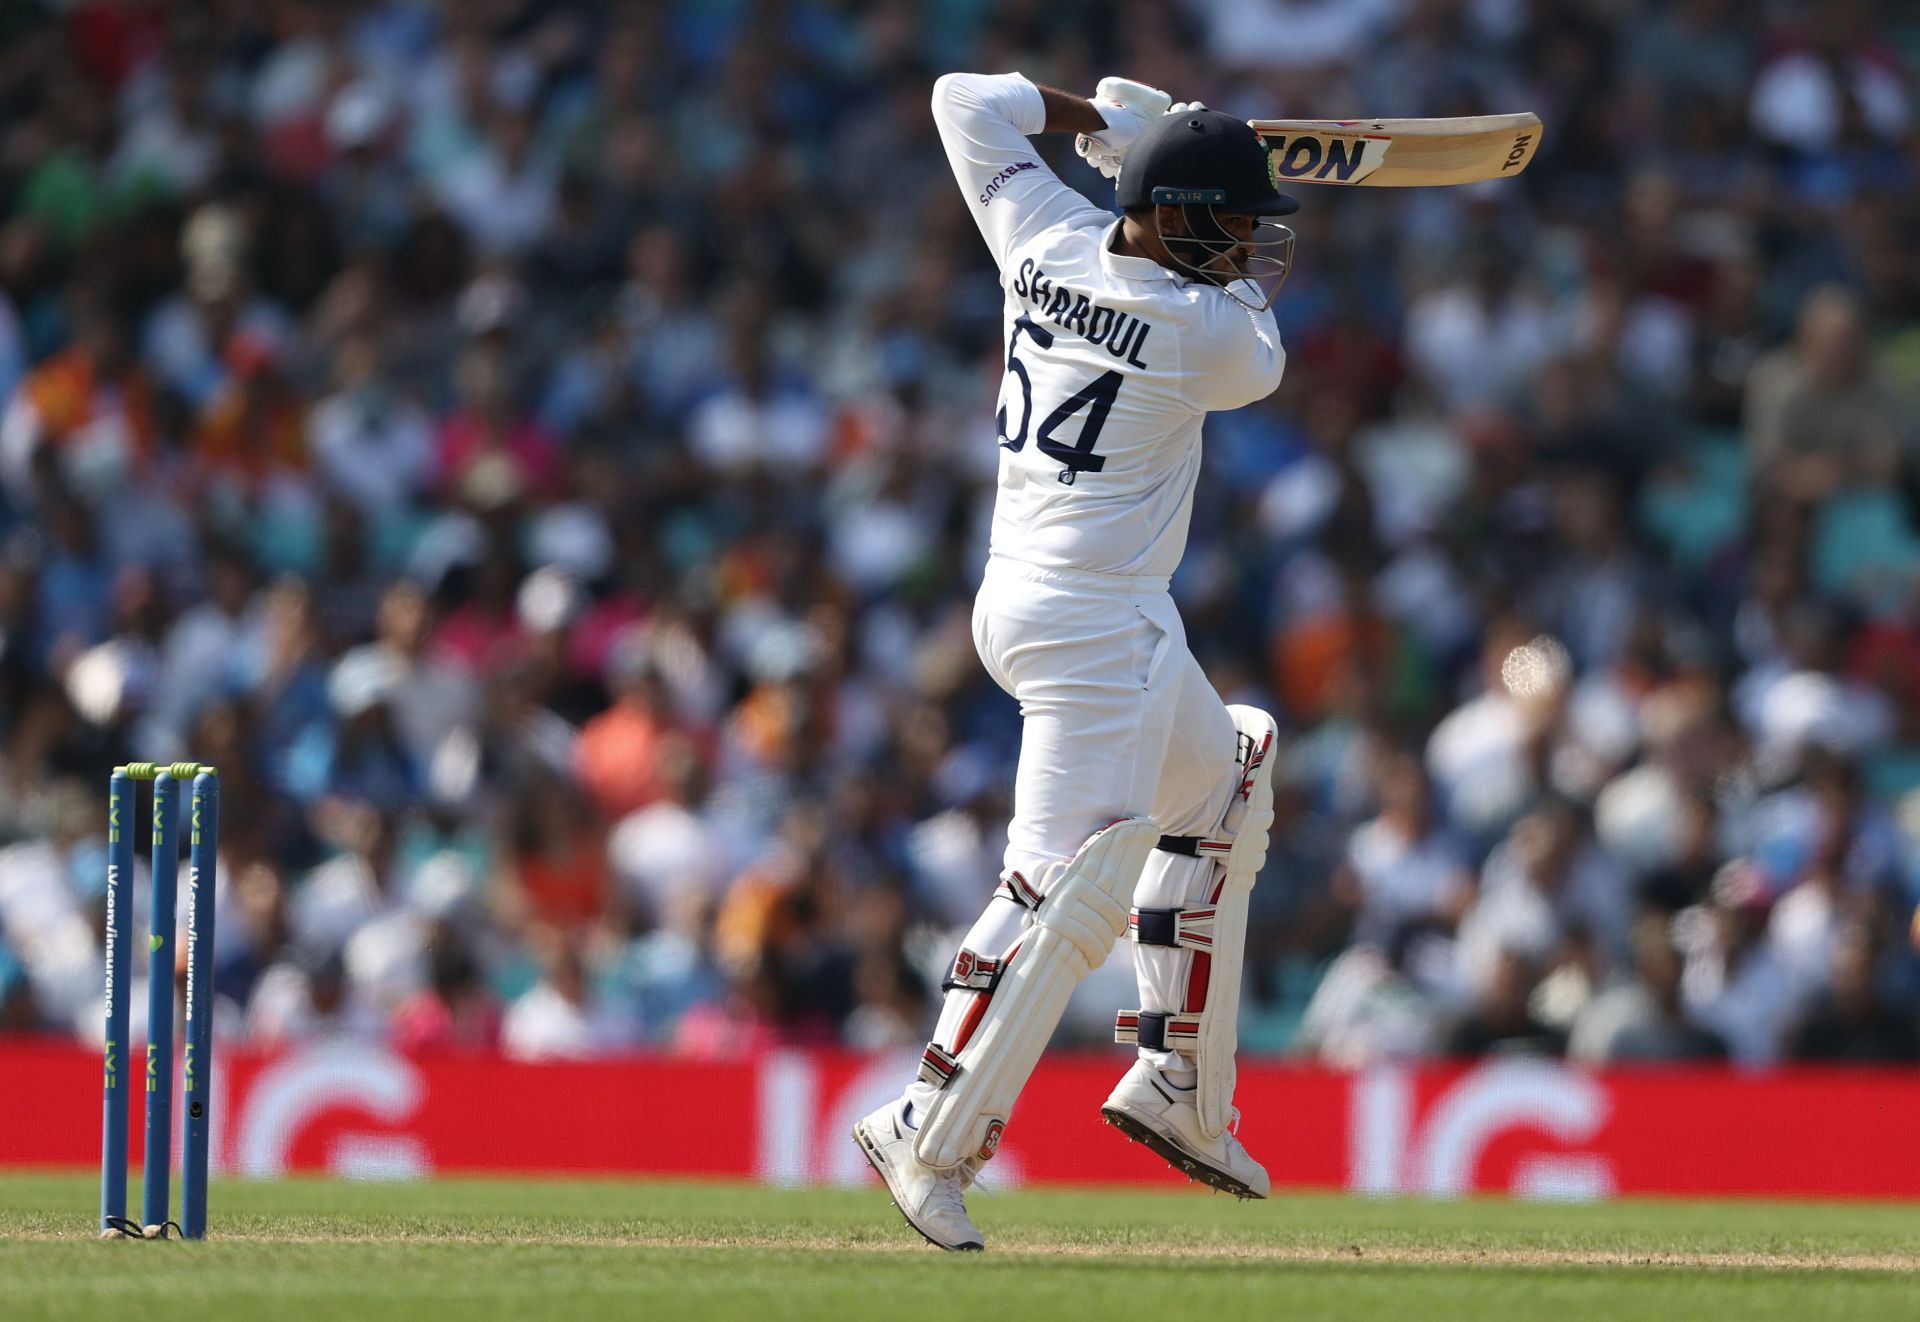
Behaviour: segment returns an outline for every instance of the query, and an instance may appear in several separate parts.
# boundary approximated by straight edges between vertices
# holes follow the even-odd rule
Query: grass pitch
[[[211,1198],[213,1238],[202,1244],[97,1241],[97,1181],[89,1176],[0,1175],[0,1318],[65,1318],[382,1318],[611,1317],[800,1319],[1017,1318],[1387,1319],[1438,1322],[1443,1319],[1771,1319],[1920,1317],[1920,1211],[1899,1206],[1630,1201],[1584,1206],[1480,1202],[1389,1202],[1302,1195],[1254,1204],[1187,1192],[1023,1192],[970,1199],[990,1245],[985,1255],[946,1255],[922,1245],[877,1191],[776,1191],[729,1185],[454,1180],[395,1186],[303,1181],[217,1184]]]

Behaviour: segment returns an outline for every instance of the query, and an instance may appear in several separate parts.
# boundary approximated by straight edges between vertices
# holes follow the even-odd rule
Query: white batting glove
[[[1091,154],[1083,152],[1087,159],[1108,178],[1116,178],[1124,159],[1124,154],[1107,151],[1099,151]],[[1165,113],[1170,115],[1189,111],[1207,109],[1201,101],[1175,103],[1169,107]]]
[[[1116,178],[1129,148],[1146,123],[1168,112],[1172,103],[1169,94],[1141,83],[1114,77],[1101,79],[1091,100],[1106,122],[1108,128],[1092,135],[1082,134],[1076,138],[1076,151],[1106,178]]]

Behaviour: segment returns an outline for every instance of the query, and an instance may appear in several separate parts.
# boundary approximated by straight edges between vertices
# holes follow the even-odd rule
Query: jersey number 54
[[[1081,472],[1101,472],[1107,459],[1093,450],[1125,376],[1117,370],[1107,370],[1059,403],[1041,422],[1034,438],[1038,452],[1062,464],[1058,480],[1071,486]],[[1027,443],[1034,410],[1031,376],[1016,352],[1022,332],[1042,351],[1054,345],[1055,333],[1039,326],[1023,313],[1016,321],[1008,348],[1007,372],[996,417],[999,445],[1013,452],[1021,452]],[[1077,440],[1071,447],[1055,439],[1057,429],[1082,409],[1087,411]],[[1019,422],[1016,430],[1009,426],[1016,392]]]

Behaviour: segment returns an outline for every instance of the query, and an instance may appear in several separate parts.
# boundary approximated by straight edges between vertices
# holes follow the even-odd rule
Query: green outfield
[[[1920,1212],[1897,1206],[1633,1201],[1591,1206],[1367,1201],[1314,1195],[1243,1204],[1209,1194],[1100,1191],[982,1195],[971,1200],[991,1246],[985,1255],[945,1255],[921,1245],[877,1192],[775,1191],[729,1185],[586,1182],[439,1181],[401,1186],[301,1181],[217,1184],[213,1193],[214,1238],[203,1244],[100,1242],[94,1236],[95,1181],[87,1177],[0,1175],[0,1316],[14,1322],[43,1318],[398,1318],[579,1317],[901,1319],[1371,1319],[1430,1322],[1446,1319],[1771,1319],[1920,1317]]]

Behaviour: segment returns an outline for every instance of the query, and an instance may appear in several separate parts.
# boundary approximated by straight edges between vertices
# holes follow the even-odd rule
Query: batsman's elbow
[[[1276,344],[1270,359],[1270,364],[1265,373],[1264,386],[1262,398],[1278,389],[1284,376],[1287,360],[1285,349]]]
[[[1287,355],[1277,339],[1270,343],[1261,342],[1250,361],[1244,364],[1238,378],[1238,398],[1226,407],[1240,407],[1266,398],[1277,390],[1284,376]]]
[[[931,108],[936,120],[951,119],[968,110],[978,108],[980,98],[969,85],[969,75],[958,72],[949,72],[936,79],[933,85],[930,102]]]

